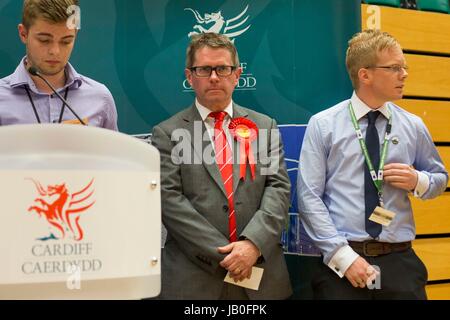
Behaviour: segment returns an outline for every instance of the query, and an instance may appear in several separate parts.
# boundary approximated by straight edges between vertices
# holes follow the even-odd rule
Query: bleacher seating
[[[450,104],[450,15],[445,13],[410,10],[388,6],[376,6],[371,3],[379,3],[385,1],[366,1],[372,4],[362,4],[362,28],[378,27],[396,37],[402,45],[409,68],[409,76],[406,83],[404,99],[396,102],[400,106],[422,118],[429,130],[447,169],[450,170]],[[429,299],[450,299],[450,187],[446,192],[436,199],[424,201],[411,197],[416,226],[417,238],[414,242],[413,247],[427,267],[429,274],[427,292]],[[448,0],[438,1],[432,1],[416,0],[418,9],[448,12]]]
[[[416,0],[418,10],[431,11],[447,13],[449,13],[449,1],[447,0]]]
[[[370,4],[376,4],[380,5],[396,7],[400,7],[401,3],[401,0],[364,0],[365,3]]]

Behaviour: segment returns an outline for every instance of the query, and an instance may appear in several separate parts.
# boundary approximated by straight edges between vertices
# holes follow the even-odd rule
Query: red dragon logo
[[[44,216],[49,224],[56,230],[57,236],[52,232],[48,237],[37,239],[43,241],[54,239],[64,239],[69,232],[77,242],[82,240],[84,235],[83,231],[79,223],[80,214],[94,205],[95,201],[90,199],[94,192],[93,185],[94,179],[92,179],[86,187],[77,192],[70,194],[65,184],[55,185],[48,185],[46,190],[41,184],[33,179],[28,179],[34,183],[40,196],[33,201],[37,204],[28,208],[28,212],[35,211],[40,217]]]

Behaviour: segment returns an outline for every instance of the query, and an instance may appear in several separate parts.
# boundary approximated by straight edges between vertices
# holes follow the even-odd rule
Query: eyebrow
[[[37,33],[37,36],[47,36],[53,38],[53,35],[48,33],[42,32],[41,33]],[[76,37],[73,35],[68,35],[66,36],[65,36],[61,39],[67,39]]]

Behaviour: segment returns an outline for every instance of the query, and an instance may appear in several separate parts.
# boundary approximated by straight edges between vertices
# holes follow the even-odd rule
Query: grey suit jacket
[[[206,128],[195,106],[191,106],[153,128],[152,144],[159,149],[161,156],[162,208],[163,222],[168,232],[166,243],[162,253],[162,299],[219,299],[223,287],[226,271],[218,264],[226,256],[217,252],[217,247],[228,245],[228,204],[220,173],[217,164],[204,160],[211,155],[212,146],[208,134],[202,139]],[[269,137],[263,141],[257,149],[253,143],[253,150],[259,152],[256,168],[256,179],[252,181],[248,164],[246,181],[239,180],[239,164],[233,166],[234,196],[238,236],[250,239],[262,252],[263,262],[256,266],[265,269],[258,292],[248,289],[247,294],[252,299],[284,299],[289,297],[292,293],[289,277],[280,241],[280,237],[287,220],[290,195],[290,183],[285,166],[283,148],[280,140],[273,142],[274,135],[270,129],[277,129],[275,121],[267,116],[234,104],[233,109],[233,118],[246,117],[254,122],[258,127],[261,135],[267,129]],[[267,159],[264,154],[272,158],[271,165],[277,170],[265,174]],[[234,140],[234,150],[239,150],[239,144]]]

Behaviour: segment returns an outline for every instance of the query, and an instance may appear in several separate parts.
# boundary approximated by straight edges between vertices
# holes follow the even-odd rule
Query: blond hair
[[[32,26],[37,19],[43,19],[51,23],[59,23],[66,22],[72,14],[67,12],[68,8],[73,5],[79,5],[79,0],[24,0],[23,7],[22,24],[28,29]]]
[[[195,55],[198,50],[204,47],[208,47],[216,49],[225,49],[229,51],[231,55],[232,61],[234,67],[238,67],[240,63],[236,47],[227,36],[221,34],[215,33],[203,33],[196,35],[192,36],[191,41],[187,49],[186,58],[186,68],[192,68],[195,60]]]
[[[361,68],[365,68],[376,65],[378,58],[378,54],[386,49],[401,48],[400,44],[394,37],[387,33],[379,30],[365,30],[355,34],[349,41],[346,56],[346,67],[355,90],[359,89],[359,82],[358,73]]]

